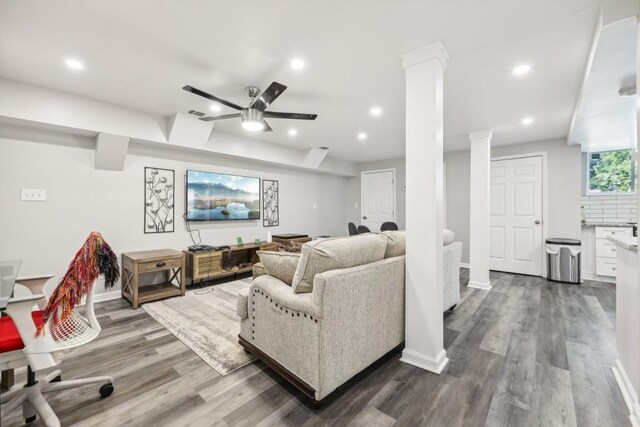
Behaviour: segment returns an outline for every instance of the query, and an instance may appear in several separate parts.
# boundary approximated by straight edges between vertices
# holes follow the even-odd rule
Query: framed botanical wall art
[[[279,190],[278,181],[274,180],[269,180],[263,179],[262,182],[263,218],[263,226],[268,227],[279,226]]]
[[[173,232],[175,218],[174,205],[175,174],[174,170],[149,167],[145,167],[145,184],[144,229],[144,233],[160,233]]]

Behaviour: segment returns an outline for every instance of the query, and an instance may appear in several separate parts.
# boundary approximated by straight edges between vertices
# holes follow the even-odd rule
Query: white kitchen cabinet
[[[595,273],[600,276],[616,277],[616,245],[608,240],[607,237],[611,236],[616,237],[633,235],[633,231],[631,227],[596,227],[595,230],[595,262]]]

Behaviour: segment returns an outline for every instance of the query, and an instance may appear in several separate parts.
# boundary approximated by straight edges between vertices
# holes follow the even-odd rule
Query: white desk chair
[[[46,426],[51,427],[61,426],[59,420],[44,397],[45,393],[73,388],[91,384],[100,384],[99,393],[102,398],[109,396],[114,390],[112,376],[102,376],[82,379],[62,381],[54,381],[61,374],[60,370],[56,370],[45,377],[36,381],[35,372],[56,366],[59,362],[54,359],[53,354],[88,343],[97,337],[101,329],[94,312],[94,282],[86,295],[85,317],[79,314],[77,306],[67,319],[55,324],[53,315],[44,325],[44,334],[37,334],[37,327],[43,323],[44,311],[32,311],[35,303],[41,304],[45,294],[37,293],[24,297],[15,297],[10,299],[5,312],[8,316],[0,318],[0,370],[11,369],[27,365],[27,384],[23,387],[17,387],[3,394],[1,400],[1,413],[6,414],[21,406],[27,423],[34,421],[37,414]],[[16,279],[17,283],[24,284],[32,290],[41,290],[46,282],[45,277]]]

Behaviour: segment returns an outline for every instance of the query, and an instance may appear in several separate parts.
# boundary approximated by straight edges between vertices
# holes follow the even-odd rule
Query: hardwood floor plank
[[[507,296],[503,303],[498,309],[496,318],[483,338],[480,344],[481,349],[502,355],[506,354],[512,331],[516,325],[518,320],[523,314],[523,303],[524,288],[513,286],[502,292]],[[512,281],[508,281],[510,286]]]
[[[534,400],[530,411],[529,412],[531,425],[548,426],[577,426],[573,396],[569,371],[540,363],[536,365],[536,374]]]
[[[397,421],[371,406],[366,406],[362,411],[361,410],[348,425],[350,427],[392,427]]]

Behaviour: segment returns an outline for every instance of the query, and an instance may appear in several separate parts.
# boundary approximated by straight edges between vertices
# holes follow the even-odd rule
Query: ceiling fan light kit
[[[288,87],[274,81],[265,91],[261,93],[260,89],[254,86],[249,86],[244,89],[250,98],[249,106],[244,108],[232,102],[217,97],[188,85],[183,87],[184,90],[239,111],[239,113],[228,114],[217,116],[201,117],[200,120],[207,121],[214,121],[239,117],[242,121],[242,127],[249,131],[255,132],[259,131],[270,132],[273,130],[265,120],[265,117],[269,118],[307,120],[316,120],[317,114],[276,112],[265,111]]]
[[[255,132],[264,130],[266,121],[265,123],[262,111],[256,110],[251,108],[247,108],[241,112],[242,126],[245,129],[249,131]]]

